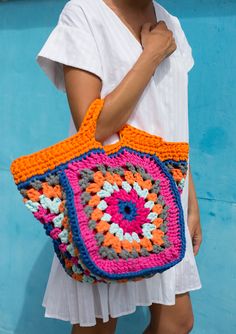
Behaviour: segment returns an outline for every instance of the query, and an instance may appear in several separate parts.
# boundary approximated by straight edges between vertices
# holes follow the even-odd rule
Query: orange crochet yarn
[[[80,130],[75,134],[69,138],[62,140],[56,144],[32,154],[20,157],[11,163],[11,170],[16,184],[25,181],[37,173],[42,174],[49,169],[52,170],[64,162],[64,163],[91,149],[98,148],[103,148],[102,144],[96,141],[95,138],[88,138],[88,133],[93,133],[96,126],[96,120],[100,112],[104,102],[104,99],[97,99],[90,107],[87,113]],[[165,141],[160,137],[152,135],[131,125],[126,124],[119,133],[121,140],[117,143],[108,145],[104,147],[107,154],[110,154],[117,151],[122,146],[128,146],[141,151],[151,154],[156,154],[160,160],[171,159],[178,161],[179,160],[187,160],[189,152],[189,144],[185,142],[169,142]],[[178,174],[174,172],[174,173],[178,179]]]

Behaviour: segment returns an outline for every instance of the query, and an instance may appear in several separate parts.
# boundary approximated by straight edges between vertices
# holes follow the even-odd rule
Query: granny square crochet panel
[[[23,197],[24,204],[42,225],[53,243],[54,249],[66,273],[76,280],[91,283],[103,282],[108,283],[119,283],[146,278],[162,272],[175,265],[183,259],[186,247],[184,218],[181,197],[187,175],[189,147],[187,142],[170,142],[127,124],[119,132],[120,140],[114,144],[104,146],[95,140],[96,123],[104,103],[104,99],[96,99],[89,107],[79,130],[76,134],[54,145],[31,154],[17,158],[11,164],[11,172],[18,189]]]

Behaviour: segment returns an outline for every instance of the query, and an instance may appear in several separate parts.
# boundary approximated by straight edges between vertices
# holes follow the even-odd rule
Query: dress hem
[[[58,320],[67,321],[71,323],[72,325],[76,324],[80,324],[80,326],[84,327],[88,327],[95,326],[97,322],[88,323],[84,323],[84,324],[78,320],[74,320],[62,315],[55,314],[48,312],[46,307],[46,303],[43,302],[42,305],[45,308],[45,312],[44,317],[47,318],[53,318]],[[149,306],[153,304],[153,303],[157,303],[165,305],[175,305],[175,303],[169,303],[158,300],[153,300],[153,301],[146,303],[139,303],[135,305],[135,307],[131,310],[124,311],[119,313],[115,315],[109,314],[111,318],[116,318],[134,313],[135,311],[136,313],[136,308],[139,306]],[[186,289],[181,290],[177,290],[175,294],[180,294],[193,291],[198,290],[202,288],[202,284],[200,284],[200,285]],[[95,318],[98,318],[103,319],[103,323],[107,322],[109,321],[109,317],[104,317],[100,315],[95,314]]]

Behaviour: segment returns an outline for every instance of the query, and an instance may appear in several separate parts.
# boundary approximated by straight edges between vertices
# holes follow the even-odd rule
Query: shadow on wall
[[[0,29],[24,29],[28,27],[32,28],[37,27],[51,27],[56,23],[57,17],[67,0],[34,0],[34,10],[32,13],[32,0],[6,0],[2,1],[0,0],[0,12],[1,16],[0,25]],[[182,8],[184,8],[184,17],[195,17],[228,16],[232,16],[236,14],[236,0],[227,1],[227,7],[225,4],[225,0],[182,0],[180,6],[178,1],[168,0],[161,0],[160,3],[165,5],[166,9],[171,9],[171,13],[180,17],[183,16]],[[17,9],[19,8],[21,15],[16,16],[12,15],[12,11]]]

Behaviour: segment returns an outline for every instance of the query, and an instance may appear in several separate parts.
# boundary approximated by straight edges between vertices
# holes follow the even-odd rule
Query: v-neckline
[[[106,4],[103,0],[99,0],[103,5],[116,19],[119,23],[128,33],[140,49],[143,49],[143,47],[139,40],[138,40],[134,34],[131,30],[124,22],[114,11],[111,7]],[[156,8],[155,5],[155,0],[152,0],[152,2],[155,14],[156,20],[157,21],[158,21]]]

